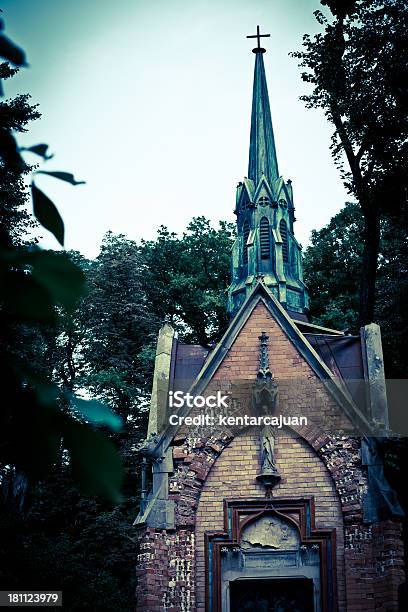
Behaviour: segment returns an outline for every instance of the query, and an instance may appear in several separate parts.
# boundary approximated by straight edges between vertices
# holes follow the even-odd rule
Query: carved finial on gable
[[[269,336],[263,331],[260,337],[259,335],[260,345],[260,367],[258,371],[257,378],[260,379],[272,379],[273,377],[270,371],[269,367],[269,363],[268,344]]]

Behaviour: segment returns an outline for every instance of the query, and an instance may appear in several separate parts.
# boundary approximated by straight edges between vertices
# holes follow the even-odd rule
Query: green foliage
[[[226,307],[226,290],[229,283],[230,269],[230,254],[235,228],[233,224],[220,222],[218,230],[212,227],[205,217],[197,217],[192,220],[181,238],[162,226],[159,230],[157,240],[142,242],[141,253],[146,266],[144,278],[145,286],[151,306],[161,320],[167,316],[186,342],[195,342],[205,345],[219,338],[228,322]]]
[[[319,230],[313,230],[311,236],[311,245],[305,250],[304,259],[304,275],[311,297],[311,304],[310,315],[317,324],[338,329],[350,329],[355,330],[358,326],[358,281],[361,270],[361,262],[363,246],[361,238],[362,234],[363,220],[359,206],[354,203],[347,203],[345,207],[333,217],[328,225]]]
[[[363,256],[362,228],[364,223],[360,207],[354,203],[347,203],[345,207],[333,217],[328,225],[317,231],[312,231],[311,244],[305,251],[304,260],[304,272],[311,299],[311,315],[315,323],[338,329],[347,329],[358,334],[359,324],[358,312],[359,300],[358,280],[362,272]],[[406,210],[404,206],[399,217],[386,218],[382,223],[377,278],[377,302],[375,312],[375,320],[381,327],[384,350],[386,373],[389,378],[407,377],[406,369],[405,348],[408,340],[408,241]]]
[[[108,419],[108,408],[85,400],[77,400],[72,409],[72,397],[52,379],[52,374],[41,357],[44,346],[50,338],[55,349],[57,328],[62,325],[61,311],[69,321],[78,302],[85,294],[85,275],[66,254],[43,251],[27,243],[27,232],[35,225],[26,210],[28,194],[24,184],[24,177],[34,169],[27,165],[22,157],[13,132],[24,132],[28,122],[39,117],[36,108],[28,105],[28,96],[21,95],[0,104],[0,351],[0,376],[3,404],[0,414],[0,475],[2,488],[0,501],[6,510],[22,509],[28,481],[33,482],[44,475],[57,461],[62,448],[69,448],[72,468],[79,475],[85,491],[107,495],[114,501],[120,500],[120,487],[123,475],[114,445],[95,428],[103,424],[117,429],[117,417],[111,414]],[[54,203],[32,183],[32,194],[34,213],[42,226],[52,231],[62,245],[64,241],[64,224]],[[69,173],[51,172],[52,177],[78,184]],[[5,64],[0,65],[0,78],[7,78],[16,73]],[[10,485],[10,478],[24,484],[18,494],[22,501],[16,502],[15,483]],[[5,46],[4,37],[0,34],[0,55]],[[33,152],[45,154],[44,144]]]
[[[51,435],[44,439],[44,427],[33,430],[24,412],[18,433],[25,432],[24,445],[30,445],[30,435],[41,442],[54,466],[51,477],[41,479],[40,484],[32,490],[27,511],[17,519],[8,516],[8,524],[0,528],[0,582],[9,587],[48,588],[49,584],[64,591],[64,608],[71,610],[94,609],[131,610],[134,605],[134,572],[136,548],[131,527],[138,506],[139,478],[139,459],[134,448],[145,435],[158,328],[165,317],[170,317],[186,338],[207,341],[221,333],[220,326],[226,323],[225,292],[229,278],[229,254],[232,238],[232,229],[222,222],[216,231],[204,217],[193,220],[181,238],[161,228],[157,240],[139,245],[123,236],[105,235],[98,258],[90,262],[74,251],[52,256],[68,258],[73,270],[80,268],[88,293],[69,302],[53,285],[58,273],[58,260],[54,262],[56,274],[45,274],[45,279],[51,279],[54,299],[58,299],[58,317],[51,323],[19,326],[19,339],[15,350],[34,365],[41,383],[47,375],[52,378],[52,384],[42,389],[41,396],[53,401],[55,388],[61,390],[64,401],[78,421],[67,421],[62,453],[58,436]],[[113,511],[96,497],[84,498],[79,494],[78,480],[89,493],[102,493],[112,500],[119,488],[124,495]],[[6,471],[2,487],[5,495],[12,489],[15,508],[19,502],[18,478]],[[117,459],[111,460],[113,446],[118,449],[124,471],[122,483]],[[110,426],[112,432],[109,441],[96,426],[103,429]],[[121,418],[122,428],[114,415],[99,400],[109,405]],[[79,391],[88,401],[77,399]],[[93,422],[94,428],[89,428],[85,422]],[[24,258],[22,264],[30,266]]]
[[[181,239],[162,229],[157,240],[139,246],[122,236],[106,235],[97,259],[89,262],[78,253],[41,251],[29,237],[29,231],[37,225],[27,209],[29,195],[24,181],[29,174],[41,174],[76,185],[83,183],[67,172],[34,169],[22,157],[23,151],[49,161],[48,147],[45,143],[20,148],[13,133],[25,130],[28,122],[40,116],[35,107],[29,105],[27,96],[0,103],[0,319],[1,381],[4,401],[0,417],[0,583],[2,588],[61,589],[64,593],[64,607],[71,610],[94,609],[133,609],[135,548],[131,526],[137,506],[138,468],[135,445],[144,437],[157,331],[164,317],[169,315],[188,339],[205,343],[218,336],[226,322],[225,291],[228,281],[232,228],[222,223],[217,231],[203,218],[194,219]],[[64,223],[54,202],[32,182],[31,193],[34,215],[41,226],[51,232],[63,247]],[[0,33],[0,54],[19,65],[24,63],[24,53]],[[0,65],[0,79],[11,77],[16,71],[5,64]],[[114,510],[100,500],[100,496],[118,504]]]
[[[405,202],[408,185],[408,126],[406,84],[408,73],[408,4],[403,0],[354,0],[349,1],[325,0],[321,4],[328,5],[334,16],[332,21],[326,19],[320,11],[315,12],[316,19],[325,29],[313,37],[305,35],[303,39],[303,51],[294,53],[303,69],[302,79],[313,87],[312,93],[301,97],[309,108],[321,108],[333,126],[332,153],[347,189],[357,199],[363,214],[363,260],[359,294],[359,320],[361,325],[372,321],[374,316],[377,261],[380,245],[381,221],[387,217],[398,216]]]
[[[89,292],[88,296],[81,305],[79,316],[83,330],[80,350],[85,368],[78,372],[80,377],[79,384],[87,387],[92,393],[110,403],[126,418],[131,407],[137,404],[142,388],[149,386],[152,369],[152,362],[147,364],[139,359],[139,352],[147,346],[155,345],[157,330],[160,325],[160,321],[152,308],[145,290],[143,278],[146,270],[136,244],[122,236],[118,236],[108,233],[104,238],[99,256],[89,266],[87,273]]]
[[[28,193],[23,180],[32,170],[32,166],[26,164],[19,153],[15,138],[10,131],[12,127],[15,131],[25,131],[27,123],[40,117],[36,107],[28,104],[29,96],[18,96],[18,101],[12,101],[0,102],[0,229],[0,248],[21,245],[26,233],[34,226],[34,222],[27,210]],[[10,78],[16,73],[16,69],[11,69],[7,63],[1,63],[0,68],[0,79]]]
[[[0,587],[9,589],[22,587],[32,589],[48,589],[52,583],[53,588],[63,590],[64,610],[133,610],[134,604],[136,550],[132,520],[137,499],[131,497],[127,503],[113,509],[98,498],[84,498],[71,478],[69,469],[63,462],[51,475],[32,490],[30,507],[25,515],[4,516],[0,517]]]

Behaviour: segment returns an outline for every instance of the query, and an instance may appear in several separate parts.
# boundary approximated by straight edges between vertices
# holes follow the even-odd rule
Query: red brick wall
[[[337,428],[349,426],[349,420],[325,388],[312,369],[291,341],[282,330],[265,305],[261,301],[255,308],[219,367],[213,378],[215,382],[226,381],[255,380],[259,367],[259,336],[263,330],[269,335],[268,349],[270,369],[279,387],[279,409],[286,413],[299,416],[305,416],[325,426],[329,423],[336,423]]]
[[[405,579],[403,556],[402,527],[400,522],[388,520],[371,527],[359,525],[351,525],[346,528],[346,546],[345,557],[347,572],[347,612],[396,612],[400,609],[398,605],[398,589]]]
[[[137,569],[137,610],[145,612],[189,612],[195,609],[194,584],[194,534],[192,529],[179,529],[174,533],[146,528],[139,532],[139,549]]]
[[[259,440],[257,434],[253,432],[236,438],[231,443],[222,453],[214,465],[203,487],[197,513],[196,530],[196,588],[197,610],[205,610],[204,589],[204,534],[205,530],[223,529],[223,498],[265,497],[265,488],[254,480],[260,471],[259,450]],[[281,497],[307,497],[315,495],[316,527],[337,528],[337,554],[340,612],[345,611],[344,544],[343,521],[339,499],[333,481],[323,463],[312,448],[297,436],[289,433],[285,435],[279,436],[276,443],[277,465],[282,475],[282,481],[273,491],[274,495]]]
[[[279,401],[292,409],[292,414],[309,417],[310,425],[278,437],[276,447],[277,463],[284,479],[273,491],[280,497],[315,496],[317,527],[335,527],[337,531],[338,594],[340,610],[350,612],[393,612],[397,609],[396,596],[398,586],[403,579],[400,528],[399,523],[387,522],[372,528],[363,525],[362,501],[367,485],[366,473],[361,465],[358,439],[333,438],[326,435],[312,422],[322,417],[327,421],[338,417],[339,408],[329,394],[318,383],[316,375],[281,329],[263,304],[258,304],[214,376],[214,381],[255,380],[259,365],[259,335],[264,330],[269,336],[269,354],[270,368],[279,386]],[[153,612],[164,610],[190,612],[204,608],[204,566],[203,535],[205,530],[222,528],[223,498],[264,496],[264,489],[254,480],[260,468],[258,432],[252,429],[231,441],[227,438],[192,441],[187,439],[182,446],[174,448],[175,472],[170,481],[171,498],[175,501],[176,532],[169,533],[147,530],[142,537],[141,559],[139,563],[138,610]],[[346,425],[348,420],[343,414],[341,420]],[[191,561],[187,566],[183,560]]]

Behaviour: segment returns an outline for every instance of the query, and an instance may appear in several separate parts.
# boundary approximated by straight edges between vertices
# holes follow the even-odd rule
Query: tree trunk
[[[365,224],[363,238],[363,243],[362,266],[360,284],[360,294],[359,325],[363,326],[373,322],[374,318],[375,298],[375,289],[380,239],[380,227],[378,207],[372,202],[370,206],[363,207],[364,220]]]
[[[23,515],[26,504],[28,481],[26,475],[21,471],[16,468],[8,468],[0,475],[2,476],[0,492],[0,505],[2,512],[6,513]]]

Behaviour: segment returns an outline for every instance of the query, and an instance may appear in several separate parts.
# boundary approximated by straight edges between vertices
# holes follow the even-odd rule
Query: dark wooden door
[[[309,579],[275,579],[271,580],[247,580],[235,581],[230,583],[230,612],[314,612],[313,581]]]

